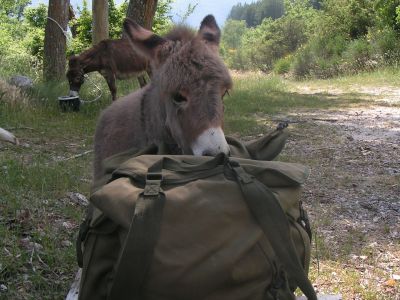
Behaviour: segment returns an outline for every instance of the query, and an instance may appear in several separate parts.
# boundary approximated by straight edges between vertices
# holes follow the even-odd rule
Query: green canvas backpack
[[[141,151],[132,150],[113,157],[105,162],[107,173],[94,186],[90,200],[92,205],[87,217],[81,228],[77,243],[78,261],[83,269],[79,296],[81,300],[97,299],[126,300],[147,299],[151,300],[240,299],[294,299],[294,291],[298,286],[309,299],[317,299],[312,286],[306,275],[310,260],[310,244],[311,234],[308,220],[299,200],[301,185],[309,173],[303,165],[271,161],[249,159],[255,156],[273,158],[281,151],[286,137],[285,131],[278,130],[254,142],[245,144],[229,137],[232,156],[200,157],[177,155],[168,155],[168,145],[154,145]]]

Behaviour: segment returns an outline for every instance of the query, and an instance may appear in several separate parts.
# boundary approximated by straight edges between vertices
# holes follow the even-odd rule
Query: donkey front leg
[[[140,75],[137,77],[138,83],[139,81],[140,88],[143,88],[147,83],[145,78],[144,75]]]
[[[115,74],[110,71],[107,71],[103,74],[102,74],[106,80],[111,93],[112,99],[113,102],[114,100],[115,102],[117,93],[116,84],[116,78]]]

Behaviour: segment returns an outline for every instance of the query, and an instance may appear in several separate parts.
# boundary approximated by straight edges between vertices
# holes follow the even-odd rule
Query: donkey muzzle
[[[220,153],[224,153],[229,155],[230,149],[225,137],[223,130],[219,126],[214,128],[210,128],[206,130],[201,134],[198,137],[193,143],[191,147],[194,155],[197,156],[214,156]]]
[[[72,97],[78,97],[79,95],[78,91],[70,90],[69,92],[69,96]]]

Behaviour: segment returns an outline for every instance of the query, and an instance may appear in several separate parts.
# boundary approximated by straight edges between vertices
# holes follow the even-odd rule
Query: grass
[[[62,113],[58,107],[57,96],[68,93],[66,84],[37,85],[31,95],[29,106],[9,105],[0,101],[0,127],[12,130],[21,139],[22,147],[0,144],[0,238],[2,245],[0,252],[0,282],[8,291],[0,293],[0,299],[63,299],[77,269],[74,244],[78,226],[84,215],[85,209],[68,200],[67,192],[78,192],[87,196],[90,188],[92,154],[87,154],[75,159],[63,160],[91,149],[96,120],[101,110],[111,102],[104,80],[94,77],[105,92],[99,102],[84,105],[79,113]],[[299,110],[332,109],[351,107],[366,102],[357,94],[348,93],[344,96],[333,96],[328,93],[306,94],[297,91],[292,87],[304,84],[317,86],[321,84],[349,86],[366,82],[385,82],[381,75],[398,82],[396,71],[388,70],[381,74],[376,73],[326,81],[314,81],[305,83],[287,82],[278,77],[254,75],[234,77],[235,87],[226,101],[226,132],[242,136],[253,136],[264,132],[269,129],[271,122],[264,121],[283,113],[294,112]],[[343,262],[353,250],[352,238],[346,239],[338,258],[329,244],[321,237],[317,240],[323,271],[319,273],[314,262],[311,268],[311,276],[327,284],[326,291],[343,293],[347,288],[351,289],[350,294],[359,294],[365,299],[379,299],[379,291],[359,287],[360,278],[356,269],[342,270]],[[119,96],[137,87],[130,82],[118,82]],[[86,84],[81,96],[86,99],[92,99],[96,93],[90,84]],[[296,156],[284,157],[288,160],[297,160],[301,153]],[[336,277],[343,281],[346,288],[341,288],[341,283],[336,281]],[[352,233],[358,239],[364,239],[357,233]],[[329,224],[332,220],[321,221]],[[332,271],[338,274],[332,277]]]

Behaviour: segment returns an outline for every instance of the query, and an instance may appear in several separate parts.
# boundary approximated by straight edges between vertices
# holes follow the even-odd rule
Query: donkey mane
[[[71,66],[78,62],[83,62],[91,59],[97,56],[109,48],[108,45],[114,40],[108,39],[107,40],[103,40],[98,43],[90,48],[85,50],[81,53],[80,54],[71,56],[69,62],[70,60],[70,66]]]
[[[170,31],[163,36],[165,38],[172,41],[180,41],[184,43],[185,43],[191,40],[196,36],[196,32],[192,29],[188,27],[180,25],[173,27]]]

